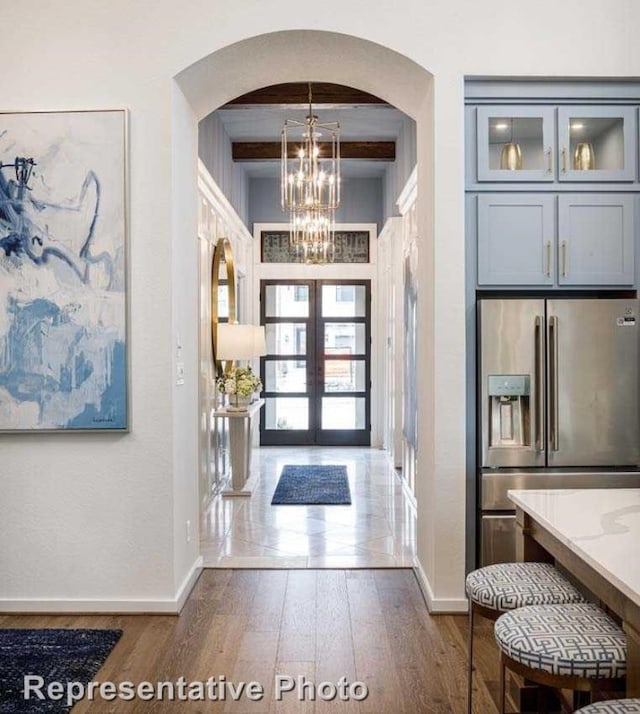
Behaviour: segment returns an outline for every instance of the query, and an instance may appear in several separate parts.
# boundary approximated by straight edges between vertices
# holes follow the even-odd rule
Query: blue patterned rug
[[[44,695],[50,682],[80,682],[86,684],[92,680],[121,636],[122,630],[58,629],[0,629],[0,713],[5,714],[32,714],[49,713],[62,714],[70,711],[71,707],[66,704],[66,692],[63,700],[39,700],[34,691],[26,702],[23,694],[24,678],[28,674],[44,678],[42,690]]]
[[[351,505],[351,500],[346,467],[342,465],[284,465],[271,504],[276,505]]]

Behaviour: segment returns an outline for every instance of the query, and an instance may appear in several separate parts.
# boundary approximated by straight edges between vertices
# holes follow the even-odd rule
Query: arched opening
[[[173,265],[176,313],[187,313],[197,304],[196,247],[184,245],[184,235],[196,233],[196,154],[198,121],[233,98],[259,88],[280,83],[312,80],[354,86],[384,99],[416,121],[418,162],[416,189],[420,197],[416,218],[419,249],[417,272],[419,279],[418,316],[419,326],[417,351],[421,377],[417,385],[418,437],[419,447],[416,486],[418,509],[418,546],[419,570],[426,575],[428,600],[436,590],[433,575],[437,560],[436,529],[428,515],[437,511],[439,495],[436,488],[434,438],[436,417],[433,390],[435,367],[434,331],[435,325],[433,286],[434,257],[433,214],[434,193],[433,178],[433,79],[430,73],[407,58],[382,46],[350,36],[316,31],[287,31],[254,37],[219,50],[192,65],[177,76],[173,94],[174,129],[172,133],[173,171],[173,244],[175,259]],[[193,498],[197,469],[197,436],[187,428],[193,423],[197,394],[184,390],[177,401],[174,422],[177,442],[184,448],[183,479]],[[454,609],[451,582],[462,581],[464,554],[464,532],[461,523],[456,526],[454,563],[448,570],[459,568],[460,572],[448,572],[446,585],[448,609]],[[180,496],[180,475],[176,475],[176,524],[189,511],[188,498]],[[197,343],[196,331],[184,322],[180,340],[195,351]]]

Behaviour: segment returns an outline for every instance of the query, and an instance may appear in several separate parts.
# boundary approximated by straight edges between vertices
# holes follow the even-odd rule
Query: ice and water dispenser
[[[531,443],[530,414],[530,375],[488,375],[489,423],[489,448],[528,447]]]

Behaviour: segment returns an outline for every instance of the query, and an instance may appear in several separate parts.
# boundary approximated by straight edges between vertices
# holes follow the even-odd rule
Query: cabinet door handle
[[[558,392],[558,320],[557,316],[550,316],[549,321],[549,355],[550,405],[549,413],[550,431],[550,446],[553,451],[559,451],[559,415]]]
[[[562,276],[566,278],[568,274],[567,265],[567,242],[563,240],[561,245],[562,255]]]
[[[550,277],[551,273],[551,241],[547,241],[545,248],[545,273],[546,277]]]
[[[552,158],[553,154],[552,149],[550,146],[547,150],[548,161],[547,168],[547,173],[551,174],[553,170],[553,165]]]
[[[567,172],[567,151],[566,147],[562,147],[562,172],[565,173]]]
[[[538,451],[544,451],[545,447],[545,427],[544,414],[545,410],[544,397],[544,368],[545,360],[543,330],[543,318],[536,315],[534,333],[535,345],[535,362],[534,369],[536,382],[535,389],[535,400],[534,404],[536,412],[535,426],[536,424],[535,445]]]

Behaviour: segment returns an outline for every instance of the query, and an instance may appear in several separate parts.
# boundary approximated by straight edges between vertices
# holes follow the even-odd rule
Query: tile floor
[[[201,550],[205,567],[234,568],[349,568],[411,567],[414,561],[415,545],[415,510],[405,494],[400,480],[384,451],[370,448],[322,447],[263,447],[253,451],[252,476],[247,485],[253,493],[249,498],[215,498],[201,522]],[[282,468],[286,464],[324,464],[346,464],[352,499],[351,506],[271,506],[270,502]]]

